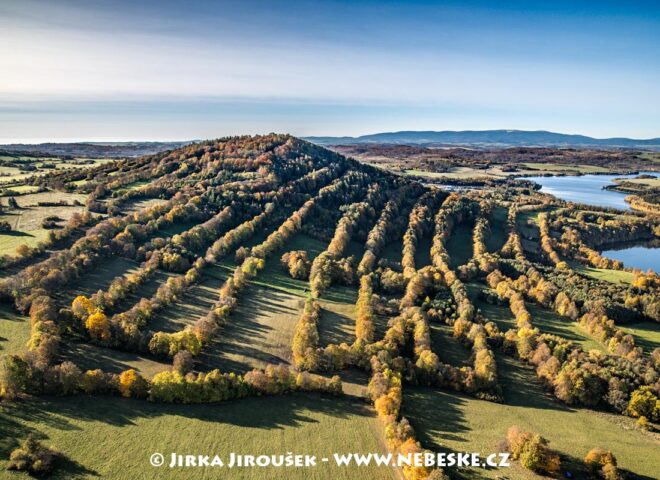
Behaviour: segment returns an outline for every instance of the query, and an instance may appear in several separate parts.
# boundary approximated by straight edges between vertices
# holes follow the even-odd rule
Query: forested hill
[[[543,146],[550,147],[627,148],[653,150],[660,150],[660,138],[645,139],[613,138],[599,139],[587,136],[566,134],[544,131],[498,130],[485,130],[483,131],[406,131],[378,133],[356,137],[306,137],[308,141],[324,145],[379,143],[419,145],[424,144],[461,145],[470,146]]]
[[[211,452],[221,437],[255,450],[272,444],[273,427],[282,445],[307,444],[310,451],[418,453],[438,447],[477,452],[499,445],[511,451],[539,452],[505,470],[487,469],[488,477],[533,478],[516,474],[524,468],[574,478],[590,478],[593,463],[580,460],[608,455],[608,478],[622,478],[619,466],[634,478],[655,478],[657,441],[651,434],[660,423],[660,330],[660,279],[656,272],[635,270],[600,253],[611,244],[649,242],[660,237],[660,218],[645,198],[635,202],[642,209],[624,211],[566,202],[529,187],[530,183],[509,178],[477,189],[447,190],[352,159],[287,134],[209,140],[149,155],[21,173],[0,213],[0,428],[10,433],[0,443],[0,472],[14,466],[27,450],[45,451],[29,435],[45,439],[64,456],[57,478],[74,478],[66,463],[102,478],[118,478],[94,446],[107,437],[127,469],[123,478],[143,478],[154,473],[145,462],[135,462],[131,455],[160,434],[162,452],[184,451],[192,441]],[[393,478],[362,465],[361,479],[446,480],[444,471],[416,468]],[[52,417],[63,418],[73,428],[51,426]],[[347,471],[326,478],[355,478],[358,473]],[[302,402],[322,408],[322,413],[301,408]],[[303,479],[300,468],[286,478]]]

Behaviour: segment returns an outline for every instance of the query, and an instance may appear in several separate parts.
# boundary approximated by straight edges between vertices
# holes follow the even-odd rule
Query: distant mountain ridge
[[[42,155],[91,157],[106,158],[132,157],[157,153],[166,150],[175,149],[193,142],[189,141],[174,141],[172,142],[84,142],[25,144],[10,144],[0,145],[0,150],[16,153],[22,153],[29,154],[34,153]]]
[[[476,131],[468,130],[466,131],[410,131],[386,132],[354,137],[323,137],[319,136],[305,137],[309,142],[325,145],[379,143],[421,145],[430,145],[501,147],[522,146],[555,147],[618,148],[656,150],[660,150],[660,138],[645,139],[617,138],[611,138],[599,139],[583,135],[557,133],[546,131],[501,130],[490,130]]]

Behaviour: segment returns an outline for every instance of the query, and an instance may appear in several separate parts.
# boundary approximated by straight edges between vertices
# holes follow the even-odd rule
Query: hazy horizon
[[[197,139],[239,134],[285,132],[300,136],[356,136],[378,132],[408,130],[541,130],[588,135],[596,138],[625,137],[640,139],[660,136],[660,56],[660,5],[655,2],[498,2],[368,1],[354,2],[270,1],[158,1],[6,0],[0,4],[0,143],[33,143],[41,141],[168,141],[173,138]]]
[[[212,137],[179,139],[173,138],[151,139],[139,139],[141,138],[127,139],[118,138],[112,139],[78,139],[76,138],[51,140],[47,138],[25,139],[13,142],[10,141],[6,142],[0,141],[0,145],[22,144],[27,145],[33,144],[58,143],[88,143],[92,144],[117,143],[167,143],[190,142],[209,140],[215,138],[222,138],[219,136],[210,136]],[[611,138],[628,138],[632,140],[647,140],[660,138],[660,135],[644,138],[625,137],[620,135],[611,137],[590,137],[597,140],[601,140]],[[309,136],[298,136],[303,138],[312,137],[348,137],[359,138],[363,135],[311,135]],[[384,133],[394,133],[412,131],[410,130],[399,130],[387,132],[372,132],[364,134],[365,136]],[[571,135],[584,135],[578,132],[555,132],[544,130],[537,130],[544,132]],[[289,132],[258,132],[257,134],[268,134],[273,133],[292,134]],[[502,128],[491,130],[512,131],[523,131],[523,130]],[[490,130],[475,130],[485,132]],[[524,130],[530,132],[534,132],[530,130]]]

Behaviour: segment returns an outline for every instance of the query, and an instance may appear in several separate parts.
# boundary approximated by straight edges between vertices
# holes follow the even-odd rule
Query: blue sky
[[[554,1],[432,2],[349,1],[206,1],[0,0],[0,142],[56,140],[154,140],[204,138],[233,134],[277,131],[303,135],[356,135],[381,131],[509,128],[549,130],[603,136],[660,137],[660,2]]]

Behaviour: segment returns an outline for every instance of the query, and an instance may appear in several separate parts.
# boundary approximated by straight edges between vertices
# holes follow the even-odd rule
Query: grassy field
[[[506,208],[502,207],[496,207],[493,212],[492,219],[491,217],[490,231],[487,235],[485,240],[486,246],[489,252],[496,252],[500,250],[506,241],[507,237],[506,225],[508,212]]]
[[[538,227],[538,216],[541,211],[528,211],[526,212],[522,212],[517,215],[517,220],[519,229],[523,229],[522,234],[529,236],[537,236],[538,230],[534,229],[534,227]]]
[[[564,173],[568,174],[575,173],[606,173],[610,171],[606,168],[597,166],[583,165],[523,162],[518,165],[518,169],[514,172],[503,170],[503,166],[494,166],[486,169],[463,166],[455,167],[450,168],[448,172],[435,172],[418,169],[408,169],[404,170],[404,174],[412,176],[419,176],[434,179],[440,179],[444,178],[453,179],[468,179],[478,177],[482,177],[501,178],[513,175],[518,176],[531,176],[535,175]]]
[[[35,193],[39,191],[39,187],[31,185],[18,185],[12,186],[6,188],[4,192],[6,196],[12,196],[10,195],[29,193]]]
[[[526,251],[533,254],[538,254],[540,250],[539,243],[540,235],[538,225],[538,215],[540,212],[537,211],[533,212],[524,212],[519,214],[516,219],[516,223],[517,229],[521,236],[521,242],[524,249]]]
[[[35,166],[38,170],[30,171],[22,171],[16,167],[5,165],[0,165],[0,186],[7,183],[17,182],[21,182],[33,177],[40,177],[46,174],[65,170],[76,169],[85,170],[113,160],[111,159],[82,159],[68,160],[64,161],[57,158],[45,158],[24,156],[18,157],[0,156],[0,162],[5,161],[12,161],[10,162],[20,161],[25,164],[29,164]],[[92,160],[94,164],[84,165],[74,163],[81,160]],[[52,164],[56,168],[43,168],[45,163]],[[21,187],[16,187],[10,186],[9,188],[16,190]]]
[[[196,222],[176,222],[162,229],[158,232],[157,236],[167,237],[168,236],[173,236],[181,233],[190,229],[199,223]]]
[[[576,261],[569,262],[572,269],[581,274],[598,280],[607,281],[613,283],[621,283],[630,284],[633,279],[633,273],[621,270],[617,270],[597,268],[588,266]]]
[[[656,152],[643,152],[637,155],[639,158],[653,162],[660,162],[660,153]]]
[[[135,292],[129,293],[126,297],[119,301],[111,308],[106,311],[106,313],[113,314],[125,311],[130,308],[142,298],[151,298],[156,292],[159,286],[169,278],[174,276],[177,274],[170,272],[166,272],[158,269],[149,279],[139,286]],[[126,273],[132,273],[137,267],[137,263],[134,267],[130,268]]]
[[[63,200],[69,203],[73,203],[76,200],[83,204],[86,199],[86,195],[82,194],[54,191],[46,191],[42,192],[27,194],[16,198],[19,206],[23,207],[36,206],[40,202],[58,202]]]
[[[621,181],[625,181],[626,183],[630,183],[642,185],[652,187],[660,187],[660,178],[656,177],[657,178],[626,178],[620,181],[615,180],[615,183],[621,183]]]
[[[397,241],[388,243],[382,251],[380,256],[384,259],[394,262],[401,262],[402,256],[402,251],[403,247],[402,240]]]
[[[75,200],[84,202],[84,196],[60,192],[43,192],[25,195],[16,198],[21,209],[7,209],[0,216],[0,220],[8,222],[12,226],[12,231],[0,233],[0,254],[14,255],[17,247],[22,244],[26,244],[31,247],[47,238],[49,230],[42,228],[42,221],[49,216],[56,216],[64,220],[58,224],[63,226],[73,213],[83,211],[83,206],[59,206],[43,207],[37,206],[37,202],[57,202],[64,200],[71,203]]]
[[[625,332],[632,335],[635,339],[637,346],[641,346],[646,353],[649,353],[660,346],[660,324],[653,322],[639,322],[616,325]]]
[[[197,319],[206,315],[218,298],[218,292],[230,272],[220,266],[209,266],[205,269],[202,281],[193,285],[177,302],[156,313],[150,321],[150,328],[155,331],[176,332],[194,323]]]
[[[403,415],[409,419],[424,447],[434,451],[477,452],[489,454],[497,451],[498,442],[504,438],[506,430],[513,425],[538,433],[550,440],[550,446],[560,452],[564,469],[571,471],[574,478],[585,478],[580,462],[590,449],[596,447],[611,449],[616,456],[620,467],[634,473],[630,478],[654,479],[660,469],[660,459],[657,454],[660,447],[659,435],[639,430],[632,419],[607,413],[568,407],[556,401],[544,391],[532,370],[508,357],[498,356],[498,372],[505,399],[505,404],[483,401],[461,394],[434,389],[404,387]],[[484,470],[449,470],[452,477],[466,480],[504,478],[513,480],[540,478],[515,463],[511,468]]]
[[[59,224],[63,226],[66,220],[71,217],[73,213],[82,212],[83,206],[51,206],[47,207],[33,206],[28,207],[24,207],[18,210],[10,210],[5,214],[0,215],[0,219],[8,222],[12,225],[12,229],[17,233],[19,232],[28,234],[35,231],[43,230],[41,225],[44,218],[50,216],[57,216],[63,220]]]
[[[440,360],[444,363],[455,366],[462,366],[470,364],[471,351],[453,338],[453,327],[440,322],[432,322],[430,325],[430,330],[433,352],[437,354]]]
[[[62,360],[69,360],[76,364],[81,370],[88,370],[101,369],[108,372],[119,373],[128,369],[135,369],[147,378],[151,378],[155,374],[171,367],[171,362],[154,358],[148,355],[144,355],[107,348],[91,344],[78,342],[68,339],[62,347]]]
[[[66,303],[70,304],[76,296],[81,295],[89,296],[101,290],[106,290],[112,282],[115,277],[133,272],[138,267],[138,263],[132,260],[122,257],[114,257],[105,259],[97,265],[92,270],[81,276],[79,280],[64,291],[56,293],[56,298]]]
[[[567,173],[575,172],[584,173],[606,173],[610,171],[609,169],[603,167],[590,165],[572,165],[564,164],[542,163],[535,163],[527,162],[521,164],[529,169],[538,170],[542,173],[556,173],[560,172]]]
[[[30,478],[25,475],[7,472],[4,466],[9,450],[15,446],[13,439],[33,432],[67,456],[51,479],[74,479],[98,477],[128,480],[152,478],[165,479],[204,479],[217,478],[254,480],[266,478],[273,479],[310,480],[323,478],[377,480],[395,479],[397,472],[390,467],[363,467],[357,470],[321,462],[320,457],[329,457],[336,452],[385,452],[381,428],[370,408],[363,403],[346,398],[295,395],[287,397],[263,397],[212,405],[157,405],[142,401],[103,397],[79,397],[35,399],[12,406],[0,406],[0,430],[7,433],[0,438],[0,479]],[[288,452],[317,455],[319,466],[312,468],[234,468],[170,469],[165,466],[159,469],[149,465],[149,456],[158,451],[169,460],[170,453],[219,455],[228,461],[229,453],[284,455]]]
[[[356,317],[355,306],[357,299],[357,291],[352,287],[341,286],[335,285],[328,289],[322,296],[320,303],[322,308],[318,327],[321,346],[344,343],[351,344],[355,339],[355,319]]]
[[[291,344],[298,319],[302,310],[303,300],[296,296],[276,289],[270,289],[255,285],[251,285],[240,298],[237,307],[215,340],[205,348],[199,359],[201,369],[209,369],[218,368],[224,371],[244,372],[256,368],[262,368],[269,364],[289,363],[291,356]]]
[[[502,173],[489,169],[478,169],[470,167],[453,167],[447,172],[429,172],[422,170],[407,170],[406,174],[432,178],[441,178],[443,177],[451,179],[468,179],[476,177],[496,177],[506,176]]]
[[[454,269],[459,266],[463,265],[469,261],[473,253],[473,242],[472,237],[473,223],[463,222],[455,226],[452,233],[447,242],[446,247],[450,257],[450,267]]]
[[[529,302],[527,302],[527,308],[532,317],[533,325],[537,327],[543,332],[557,335],[581,345],[587,351],[593,349],[599,350],[605,352],[606,348],[600,343],[593,339],[580,327],[578,323],[567,318],[563,318],[553,311]]]
[[[561,317],[553,311],[539,306],[530,302],[526,302],[527,308],[532,318],[532,324],[542,332],[559,335],[580,345],[586,350],[596,349],[604,352],[605,348],[594,340],[580,327],[578,323]],[[476,307],[490,320],[495,322],[502,332],[516,327],[515,321],[508,306],[490,304],[479,298],[479,292],[489,288],[481,284],[471,283],[467,285],[469,296]]]
[[[408,169],[403,172],[407,175],[416,176],[420,176],[430,178],[441,178],[449,176],[449,172],[437,172],[415,169]]]
[[[0,356],[18,353],[26,350],[26,344],[30,336],[30,321],[28,317],[16,313],[10,306],[2,304],[0,307]]]
[[[539,239],[539,229],[538,216],[541,211],[529,211],[519,213],[516,218],[516,226],[520,234],[525,238]]]
[[[47,238],[48,230],[40,229],[28,233],[24,232],[6,232],[0,233],[0,255],[6,254],[12,256],[16,254],[16,250],[20,245],[25,244],[31,247],[36,245]]]
[[[125,213],[132,213],[144,208],[150,207],[165,201],[165,200],[158,198],[143,198],[141,199],[129,200],[123,204],[122,209]]]
[[[136,190],[152,182],[154,180],[138,180],[133,182],[132,182],[122,186],[117,189],[116,191],[121,194],[122,193],[133,190]]]
[[[418,242],[415,254],[415,268],[420,269],[432,263],[430,253],[431,248],[434,234],[430,233],[425,236]]]
[[[297,322],[301,313],[308,286],[308,281],[292,279],[280,264],[280,257],[285,251],[304,249],[308,251],[309,257],[313,258],[325,248],[324,244],[305,235],[301,234],[294,237],[281,252],[276,253],[267,261],[264,269],[239,296],[237,307],[217,337],[203,352],[199,358],[200,368],[208,369],[219,368],[224,371],[238,371],[243,372],[255,368],[262,368],[268,364],[289,363],[291,356],[291,345]]]
[[[151,320],[150,328],[156,331],[174,332],[194,323],[199,318],[207,313],[217,299],[217,293],[227,278],[238,265],[235,260],[235,253],[233,251],[215,264],[207,266],[203,271],[201,280],[195,284],[174,303],[157,312]],[[159,285],[166,281],[168,276],[179,275],[171,273],[162,273],[143,285],[134,296],[134,303],[141,297],[149,298],[155,293]],[[260,243],[274,228],[270,226],[244,243],[247,248]],[[163,231],[164,235],[174,235],[190,228],[192,223],[182,228],[181,224],[176,224]]]

